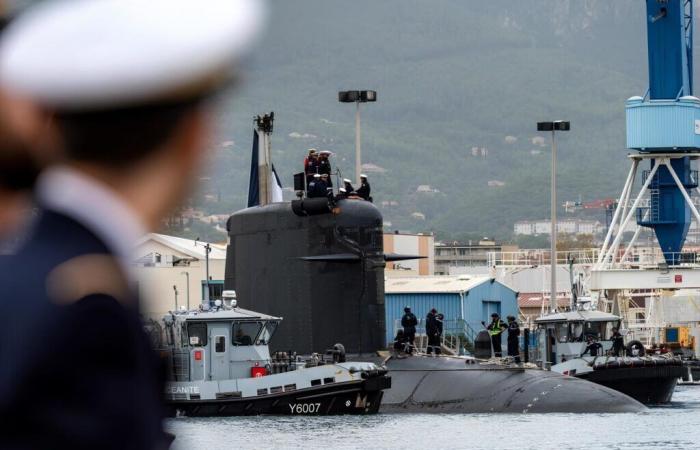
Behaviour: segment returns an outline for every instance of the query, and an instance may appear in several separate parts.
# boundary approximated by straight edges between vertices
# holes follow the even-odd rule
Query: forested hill
[[[278,0],[270,2],[271,18],[269,29],[243,78],[240,89],[222,99],[215,158],[201,193],[217,193],[220,201],[205,203],[201,194],[194,201],[210,213],[229,213],[246,206],[253,115],[274,110],[273,159],[284,184],[289,187],[308,147],[335,151],[334,162],[346,176],[354,173],[354,105],[337,103],[337,90],[375,89],[379,100],[363,108],[363,160],[386,170],[382,173],[370,173],[375,203],[394,202],[381,208],[392,229],[438,232],[445,237],[469,233],[508,238],[515,220],[546,217],[549,204],[549,143],[533,142],[537,120],[570,119],[572,132],[561,135],[559,150],[560,200],[590,200],[617,195],[628,166],[625,147],[624,101],[631,96],[644,94],[647,84],[645,3],[639,0]],[[428,185],[440,192],[416,193],[418,185]]]

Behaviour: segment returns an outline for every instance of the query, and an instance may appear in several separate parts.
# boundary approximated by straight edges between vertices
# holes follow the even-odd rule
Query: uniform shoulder
[[[101,253],[78,255],[58,265],[50,271],[46,279],[46,291],[50,301],[59,305],[69,305],[75,303],[84,298],[96,295],[105,295],[113,298],[124,305],[131,304],[133,300],[128,283],[117,260],[113,255]]]

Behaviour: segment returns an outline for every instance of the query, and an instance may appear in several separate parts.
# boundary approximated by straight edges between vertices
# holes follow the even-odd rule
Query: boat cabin
[[[271,360],[268,344],[282,318],[258,313],[235,307],[218,306],[209,311],[191,311],[172,313],[164,317],[164,347],[172,349],[172,366],[171,381],[207,381],[235,379],[262,376],[266,374]]]
[[[538,360],[544,362],[543,366],[549,366],[580,357],[587,347],[587,338],[590,336],[601,345],[603,349],[598,354],[604,354],[612,348],[612,328],[620,328],[620,318],[615,315],[601,311],[589,310],[578,310],[566,312],[556,313],[543,316],[535,320],[539,351]]]

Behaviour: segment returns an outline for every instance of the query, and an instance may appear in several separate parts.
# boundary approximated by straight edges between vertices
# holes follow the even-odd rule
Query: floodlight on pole
[[[360,109],[360,103],[375,102],[377,98],[377,94],[376,91],[370,90],[358,91],[360,90],[352,90],[350,91],[340,91],[338,94],[339,101],[343,103],[356,103],[355,128],[355,142],[356,162],[355,166],[356,172],[356,182],[359,186],[361,183],[360,176],[362,171],[361,166],[361,132]]]
[[[556,208],[557,208],[556,197],[556,146],[555,131],[570,131],[570,122],[560,120],[551,122],[537,122],[537,131],[547,131],[551,132],[552,159],[551,166],[551,202],[550,206],[551,210],[551,244],[550,248],[551,252],[551,274],[550,297],[550,308],[551,312],[556,312],[557,308],[557,286],[556,281],[557,259],[556,255],[557,229],[556,225],[557,221]]]

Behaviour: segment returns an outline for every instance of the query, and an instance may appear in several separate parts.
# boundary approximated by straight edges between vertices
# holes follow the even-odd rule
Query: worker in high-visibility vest
[[[491,316],[492,320],[490,324],[486,327],[488,331],[491,338],[494,356],[497,357],[502,357],[502,338],[501,336],[504,330],[508,328],[506,324],[500,320],[500,315],[494,312]]]

